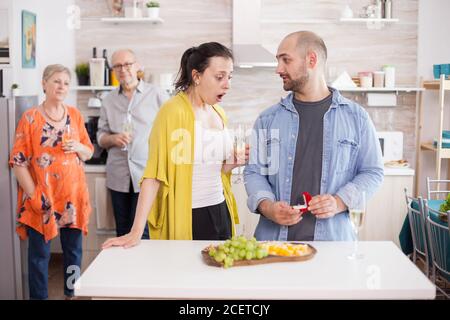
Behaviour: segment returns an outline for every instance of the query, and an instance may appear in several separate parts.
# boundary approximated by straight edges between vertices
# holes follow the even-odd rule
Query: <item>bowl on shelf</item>
[[[434,65],[433,66],[433,74],[435,79],[439,79],[441,74],[445,74],[448,79],[450,75],[450,64],[436,64]]]

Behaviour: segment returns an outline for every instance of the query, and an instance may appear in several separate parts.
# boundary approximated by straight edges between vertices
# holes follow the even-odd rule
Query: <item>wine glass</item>
[[[233,130],[233,145],[237,163],[240,165],[237,169],[237,177],[234,182],[239,183],[243,182],[242,176],[243,172],[243,166],[245,163],[245,155],[246,147],[248,143],[247,126],[241,124],[236,126]]]
[[[72,130],[70,126],[70,124],[66,124],[65,127],[62,137],[62,145],[63,145],[67,144],[71,139],[72,141]],[[65,155],[65,161],[63,162],[67,163],[68,157],[66,153]]]
[[[130,114],[127,114],[127,116],[124,122],[123,121],[122,129],[123,133],[128,134],[126,135],[131,136],[133,132],[133,125],[132,123]],[[126,145],[120,149],[123,151],[127,151],[128,150],[128,146]]]
[[[358,252],[358,235],[359,231],[363,224],[366,211],[366,194],[363,190],[360,193],[359,199],[355,201],[353,205],[349,207],[349,214],[351,223],[356,236],[355,240],[352,254],[347,257],[353,260],[357,259],[361,259],[365,256],[363,254]]]

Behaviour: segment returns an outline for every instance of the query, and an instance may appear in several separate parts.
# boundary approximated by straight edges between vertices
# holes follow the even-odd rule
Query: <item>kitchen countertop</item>
[[[396,168],[384,167],[384,175],[387,176],[414,176],[415,172],[413,169],[409,168]]]
[[[80,296],[87,296],[95,298],[130,298],[235,299],[435,299],[435,287],[413,263],[391,242],[359,242],[359,251],[366,256],[361,260],[351,260],[346,257],[353,249],[353,242],[310,242],[317,250],[316,256],[310,261],[278,263],[240,267],[226,269],[208,266],[202,261],[201,250],[215,241],[173,241],[143,240],[140,245],[129,249],[118,247],[103,250],[82,275],[75,285],[75,295]]]
[[[106,165],[101,165],[85,164],[84,169],[85,169],[85,173],[106,173]]]
[[[384,171],[385,176],[414,176],[414,170],[410,168],[386,168],[385,166]],[[85,167],[85,172],[88,173],[106,173],[106,165],[96,165],[86,164]]]

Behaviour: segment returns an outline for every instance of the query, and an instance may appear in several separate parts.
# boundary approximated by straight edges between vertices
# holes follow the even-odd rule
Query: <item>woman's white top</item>
[[[195,121],[194,157],[192,187],[192,208],[198,208],[210,206],[218,204],[225,200],[223,190],[221,175],[222,166],[224,162],[232,153],[233,145],[231,137],[228,129],[219,130],[217,129],[207,129],[203,127],[200,121]]]

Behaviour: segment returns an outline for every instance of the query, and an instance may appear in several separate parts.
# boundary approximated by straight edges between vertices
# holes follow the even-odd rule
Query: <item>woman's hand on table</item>
[[[130,248],[139,244],[141,239],[141,235],[134,233],[131,232],[129,233],[119,237],[111,238],[107,239],[102,245],[102,249],[106,249],[115,246],[120,246],[126,248]]]

